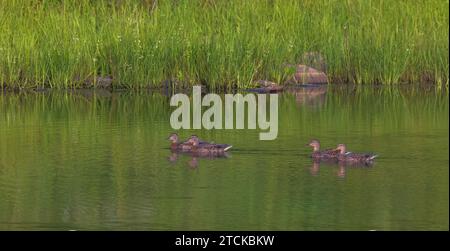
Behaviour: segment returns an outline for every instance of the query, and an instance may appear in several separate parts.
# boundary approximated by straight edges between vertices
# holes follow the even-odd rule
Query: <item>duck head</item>
[[[344,144],[338,144],[337,148],[335,149],[338,150],[340,151],[340,154],[346,154],[346,145]]]
[[[198,146],[199,144],[199,139],[196,135],[192,135],[188,140],[187,142],[188,142],[194,146]]]
[[[318,140],[314,139],[315,140],[311,140],[307,145],[306,143],[306,146],[310,146],[313,147],[313,151],[319,151],[320,147],[320,142]]]
[[[179,138],[177,134],[176,133],[172,133],[168,138],[169,141],[174,144],[178,143]]]

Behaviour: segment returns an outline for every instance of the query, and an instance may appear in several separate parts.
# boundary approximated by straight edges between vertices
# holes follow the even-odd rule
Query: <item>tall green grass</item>
[[[212,88],[248,87],[256,80],[261,79],[283,82],[289,76],[281,65],[288,63],[298,63],[304,52],[318,51],[326,58],[331,81],[335,83],[377,83],[390,84],[429,81],[441,86],[448,86],[449,72],[449,1],[431,0],[424,1],[372,0],[305,0],[301,1],[279,0],[252,1],[240,0],[148,0],[120,1],[0,0],[0,87],[42,87],[65,88],[82,87],[85,82],[98,76],[112,76],[114,87],[129,88],[158,87],[168,83],[187,86],[200,83]]]

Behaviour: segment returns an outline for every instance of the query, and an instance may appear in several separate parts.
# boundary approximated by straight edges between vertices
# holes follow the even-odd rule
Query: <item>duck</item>
[[[197,136],[193,135],[186,141],[182,142],[179,141],[179,137],[176,133],[172,133],[168,138],[168,139],[171,143],[171,145],[170,147],[172,151],[191,151],[193,147],[192,141],[190,140],[192,137],[196,137]],[[199,140],[199,144],[201,144],[208,143],[200,140]]]
[[[357,153],[347,152],[346,149],[347,148],[345,144],[338,144],[337,148],[335,149],[339,151],[339,153],[337,157],[339,161],[341,161],[353,164],[371,164],[378,155],[367,153]]]
[[[171,143],[170,148],[175,151],[180,150],[187,150],[191,148],[190,144],[188,144],[185,142],[179,142],[179,138],[178,134],[174,133],[172,133],[168,138],[168,139]]]
[[[212,154],[214,155],[219,154],[223,154],[233,147],[231,146],[233,145],[225,144],[217,144],[213,143],[201,142],[197,136],[194,135],[189,138],[188,142],[193,145],[191,151],[194,153],[201,155],[206,154]]]
[[[337,149],[329,149],[321,151],[320,150],[320,143],[318,140],[314,139],[307,144],[305,145],[313,147],[313,153],[311,154],[311,158],[316,159],[332,159],[337,158],[340,152],[341,151],[336,148]]]

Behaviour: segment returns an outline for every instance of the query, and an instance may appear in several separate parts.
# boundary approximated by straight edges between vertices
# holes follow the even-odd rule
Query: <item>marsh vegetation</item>
[[[302,1],[276,0],[254,1],[187,0],[159,1],[155,0],[129,1],[88,1],[0,0],[0,84],[2,88],[29,88],[38,87],[69,88],[97,86],[99,77],[111,79],[114,88],[131,88],[160,87],[164,85],[184,85],[203,84],[211,88],[251,87],[256,79],[265,79],[281,83],[292,73],[282,67],[286,64],[298,64],[305,52],[320,52],[326,60],[329,77],[332,83],[378,83],[387,84],[428,82],[441,86],[448,86],[449,65],[448,50],[449,22],[448,1],[433,0],[425,1],[374,1],[358,0],[348,1],[310,0]]]

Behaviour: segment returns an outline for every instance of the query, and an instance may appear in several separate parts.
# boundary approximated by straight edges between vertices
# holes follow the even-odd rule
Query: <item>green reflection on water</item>
[[[65,92],[0,94],[0,229],[108,229],[243,230],[395,230],[448,229],[448,158],[449,144],[448,95],[425,89],[366,87],[359,88],[345,87],[323,89],[307,94],[303,91],[284,94],[279,98],[279,133],[276,141],[258,141],[258,130],[188,130],[178,132],[184,138],[193,133],[207,139],[234,145],[230,158],[212,159],[193,159],[189,156],[171,156],[166,138],[172,130],[169,123],[170,112],[169,97],[160,93],[108,92],[73,91]],[[322,164],[315,167],[308,157],[310,150],[303,145],[312,138],[319,138],[325,147],[333,147],[338,143],[346,143],[352,151],[374,151],[381,156],[372,168],[343,167]]]

